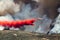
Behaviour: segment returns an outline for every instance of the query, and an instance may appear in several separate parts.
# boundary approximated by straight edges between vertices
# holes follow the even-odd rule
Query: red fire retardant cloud
[[[0,21],[0,25],[3,25],[1,26],[12,28],[10,27],[19,28],[25,25],[33,25],[33,23],[37,20],[35,19],[29,19],[25,20],[21,20],[11,21]]]

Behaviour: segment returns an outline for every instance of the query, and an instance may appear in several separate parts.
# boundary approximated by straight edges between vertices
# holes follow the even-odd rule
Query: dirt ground
[[[35,33],[30,33],[32,32],[28,33],[30,32],[18,31],[9,31],[3,30],[5,31],[0,31],[0,40],[60,40],[60,35],[59,34],[47,35]]]

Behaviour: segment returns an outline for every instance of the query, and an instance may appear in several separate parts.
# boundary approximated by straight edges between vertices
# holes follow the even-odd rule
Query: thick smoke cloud
[[[24,19],[37,18],[43,18],[43,20],[37,20],[34,24],[36,25],[32,26],[23,26],[25,27],[25,31],[32,32],[45,33],[47,33],[50,29],[50,27],[49,27],[52,21],[52,20],[47,17],[47,15],[43,15],[42,17],[38,11],[38,8],[35,9],[31,11],[31,7],[30,4],[26,4],[28,5],[23,5],[22,10],[22,11],[15,15],[15,19],[19,20],[20,19]]]
[[[25,27],[25,30],[24,31],[28,31],[29,32],[47,33],[50,29],[49,27],[51,22],[53,21],[47,17],[45,14],[42,17],[41,14],[38,11],[39,8],[38,8],[31,10],[32,9],[30,4],[27,4],[27,5],[23,4],[21,8],[22,10],[20,11],[20,5],[19,4],[15,4],[13,1],[13,0],[2,0],[0,1],[1,4],[0,4],[0,14],[1,16],[0,16],[0,20],[6,20],[9,21],[9,20],[23,20],[23,19],[30,19],[30,18],[43,18],[43,20],[38,20],[34,23],[36,25],[32,26],[30,25],[30,26],[24,26]],[[19,28],[17,28],[15,29],[15,28],[10,28],[10,30],[19,30]],[[2,28],[2,30],[5,28]],[[1,8],[3,9],[1,10]],[[3,15],[5,15],[4,17]],[[13,17],[12,15],[14,15]],[[15,13],[17,13],[15,14]],[[46,29],[48,29],[46,30]],[[2,6],[1,6],[2,5]],[[40,5],[41,6],[41,5]],[[19,11],[20,11],[20,12]],[[23,28],[22,29],[23,29]],[[48,31],[47,30],[48,30]]]

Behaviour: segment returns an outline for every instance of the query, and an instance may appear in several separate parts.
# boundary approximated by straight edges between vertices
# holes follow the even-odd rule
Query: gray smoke
[[[24,28],[20,28],[22,30],[30,32],[47,33],[49,31],[49,27],[51,22],[51,19],[48,18],[46,15],[43,15],[43,16],[41,15],[42,13],[41,14],[38,11],[39,8],[37,8],[32,10],[31,5],[30,4],[27,4],[27,5],[24,4],[24,5],[22,5],[22,10],[20,11],[19,7],[20,8],[20,5],[19,4],[16,4],[13,1],[10,0],[7,0],[7,1],[6,0],[5,1],[4,0],[0,1],[0,8],[2,8],[2,10],[0,9],[0,13],[2,15],[4,14],[5,16],[3,16],[2,17],[0,16],[0,20],[5,20],[5,19],[9,21],[10,20],[11,21],[13,19],[13,20],[23,20],[23,19],[40,18],[40,17],[43,18],[43,20],[38,20],[34,23],[34,26],[29,25],[29,26],[26,26],[25,24]],[[10,28],[10,30],[19,30],[19,28]],[[10,15],[10,13],[15,14],[14,16]],[[4,29],[4,27],[2,27],[0,28],[2,30]],[[40,12],[42,11],[42,8],[41,8],[41,11]],[[7,12],[7,15],[5,13]],[[1,5],[3,5],[2,7]],[[6,10],[8,10],[6,11]],[[2,14],[2,13],[4,13]],[[42,6],[41,6],[42,7]],[[19,11],[20,11],[20,12]],[[16,13],[16,14],[15,13]],[[2,29],[1,28],[2,28]],[[48,31],[47,30],[48,30]]]
[[[25,27],[25,31],[28,31],[29,32],[47,33],[50,30],[49,27],[51,23],[53,21],[50,19],[46,15],[42,16],[39,13],[37,10],[38,10],[38,8],[31,11],[31,7],[30,4],[27,4],[27,5],[23,5],[23,7],[22,7],[22,11],[15,15],[15,18],[16,20],[19,20],[19,19],[30,19],[30,18],[39,18],[42,17],[43,18],[43,20],[38,20],[34,23],[34,26],[31,26],[31,25],[30,26],[24,26]],[[43,30],[43,32],[41,30]],[[48,29],[46,30],[46,29]],[[49,30],[47,31],[47,30]],[[40,26],[41,26],[41,27]]]
[[[30,4],[26,4],[28,5],[23,5],[22,10],[22,11],[15,15],[15,19],[19,20],[20,19],[26,19],[35,18],[39,18],[40,15],[39,14],[36,10],[36,9],[32,11],[31,12],[31,8]],[[36,22],[34,26],[24,26],[26,27],[25,31],[27,31],[31,32],[37,30],[35,29],[39,27],[39,22]]]

